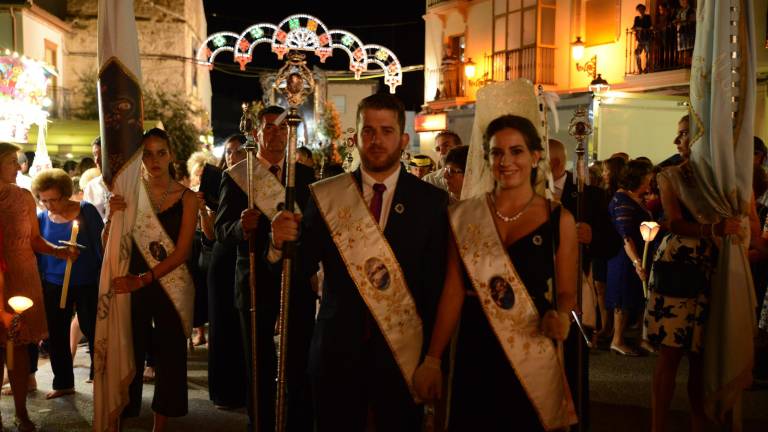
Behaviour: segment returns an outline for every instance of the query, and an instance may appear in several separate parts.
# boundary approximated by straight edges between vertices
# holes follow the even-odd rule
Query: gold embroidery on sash
[[[174,241],[170,238],[157,218],[149,201],[149,197],[144,185],[140,184],[138,190],[138,201],[136,219],[132,234],[137,247],[150,268],[155,266],[173,252],[175,248]],[[174,305],[180,319],[186,337],[191,336],[194,305],[194,283],[186,264],[182,264],[167,274],[159,278],[159,282]]]
[[[343,174],[309,186],[315,201],[352,279],[382,332],[412,394],[412,376],[420,360],[423,338],[422,322],[400,266],[390,246],[366,205],[358,187],[351,174]]]
[[[519,277],[498,235],[485,195],[457,203],[449,208],[449,216],[452,229],[463,262],[484,312],[511,365],[534,407],[544,428],[550,430],[562,428],[577,422],[572,400],[555,345],[540,332],[540,317],[531,297]]]

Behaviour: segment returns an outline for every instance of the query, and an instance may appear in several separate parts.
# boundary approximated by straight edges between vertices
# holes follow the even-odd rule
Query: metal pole
[[[276,431],[281,432],[286,429],[287,412],[286,401],[286,390],[287,384],[286,375],[289,329],[288,324],[290,304],[290,294],[293,265],[296,252],[296,246],[294,242],[288,242],[283,245],[283,263],[280,299],[280,311],[278,321],[279,342],[278,365],[278,381],[276,403]],[[295,209],[295,168],[298,127],[301,121],[297,108],[291,107],[286,119],[288,126],[288,143],[286,151],[286,183],[285,210],[293,213]]]
[[[249,235],[248,240],[249,262],[250,320],[250,329],[251,379],[251,399],[253,418],[256,423],[260,417],[258,413],[258,375],[257,360],[258,356],[257,341],[256,287],[256,270],[257,250],[254,235]],[[253,194],[253,171],[256,161],[257,146],[253,134],[253,123],[250,116],[248,104],[244,103],[242,107],[243,113],[240,124],[240,130],[246,138],[245,149],[247,153],[246,161],[247,165],[247,205],[249,209],[256,209]]]
[[[302,121],[298,109],[309,95],[313,93],[315,86],[315,82],[311,71],[307,68],[304,54],[297,51],[289,51],[286,63],[279,71],[275,82],[277,87],[285,97],[289,105],[289,109],[286,119],[288,126],[288,140],[286,152],[285,201],[284,209],[292,213],[295,211],[295,174],[297,137],[298,127]],[[280,311],[278,319],[279,342],[278,359],[276,406],[276,419],[275,428],[277,432],[282,432],[286,431],[287,409],[286,391],[287,383],[287,373],[290,293],[293,267],[296,255],[296,246],[294,242],[288,242],[283,245],[283,263],[280,299]]]
[[[586,152],[585,140],[592,131],[587,119],[586,111],[583,107],[579,107],[573,117],[569,129],[569,134],[575,138],[577,142],[575,151],[577,158],[575,173],[577,187],[576,218],[577,223],[583,223],[584,211],[584,188],[587,169],[585,156]],[[584,387],[584,377],[582,371],[584,366],[585,344],[591,347],[591,343],[584,332],[581,322],[582,315],[583,281],[582,263],[583,257],[583,246],[579,241],[578,245],[577,294],[577,305],[576,310],[572,311],[572,315],[584,339],[584,344],[579,341],[577,351],[577,413],[579,418],[578,431],[584,431],[583,413],[585,408],[582,391]]]

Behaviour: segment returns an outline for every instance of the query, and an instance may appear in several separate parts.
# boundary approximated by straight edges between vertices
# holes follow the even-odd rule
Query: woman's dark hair
[[[641,186],[644,179],[647,175],[652,173],[653,166],[649,163],[641,160],[630,160],[622,170],[619,180],[619,186],[624,189],[631,191],[635,191]]]
[[[608,171],[608,181],[605,187],[609,195],[612,196],[619,189],[619,179],[624,168],[627,162],[621,156],[615,156],[603,162],[604,169]]]
[[[468,154],[469,147],[465,145],[463,145],[456,147],[452,148],[446,155],[445,164],[451,163],[456,165],[462,169],[460,170],[465,170]]]
[[[153,128],[144,132],[142,138],[142,142],[147,139],[151,137],[157,138],[165,141],[172,155],[174,151],[171,139],[167,132],[159,128]],[[177,179],[177,174],[175,166],[174,168],[174,163],[169,163],[169,173],[172,179]]]
[[[67,172],[68,174],[72,171],[76,172],[78,167],[78,163],[73,160],[68,160],[64,162],[63,166],[63,170]]]
[[[246,142],[246,138],[243,134],[239,133],[235,133],[226,137],[223,141],[223,146],[226,146],[227,143],[233,140],[237,140],[242,147]],[[218,169],[224,170],[228,168],[226,160],[226,150],[225,148],[223,153],[218,165]]]
[[[94,160],[90,157],[84,157],[80,162],[78,166],[78,170],[80,174],[81,174],[88,170],[89,169],[97,167],[97,166]]]
[[[483,150],[487,161],[490,150],[490,141],[495,134],[505,129],[514,129],[521,133],[523,137],[527,147],[530,152],[537,151],[544,151],[541,142],[541,138],[538,131],[531,121],[523,117],[514,115],[503,115],[491,121],[487,127],[483,136]],[[531,172],[531,185],[535,184],[538,168],[533,168]]]

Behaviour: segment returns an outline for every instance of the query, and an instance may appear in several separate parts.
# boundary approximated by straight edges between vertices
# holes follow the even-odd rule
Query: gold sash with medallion
[[[168,235],[158,219],[150,202],[148,193],[144,185],[140,184],[138,188],[138,201],[136,218],[132,232],[132,236],[138,249],[150,268],[162,261],[174,251],[175,243]],[[158,281],[172,302],[179,316],[186,337],[191,336],[193,318],[194,302],[194,282],[185,263],[163,276]]]
[[[534,407],[544,428],[548,430],[564,428],[577,422],[576,416],[570,392],[555,344],[540,332],[540,316],[526,288],[517,273],[497,233],[492,215],[486,201],[486,194],[478,197],[458,202],[449,208],[450,223],[461,257],[485,314],[510,363]]]
[[[256,160],[254,164],[253,181],[253,188],[252,193],[254,198],[254,202],[259,210],[271,221],[278,212],[278,208],[285,200],[285,191],[284,187],[273,174],[260,163]],[[244,193],[248,194],[247,165],[247,161],[243,160],[226,171]],[[300,213],[298,204],[293,212]]]
[[[419,363],[423,340],[422,322],[396,257],[365,202],[358,186],[351,174],[344,174],[310,185],[310,190],[351,277],[383,334],[407,384],[413,396],[412,377]]]

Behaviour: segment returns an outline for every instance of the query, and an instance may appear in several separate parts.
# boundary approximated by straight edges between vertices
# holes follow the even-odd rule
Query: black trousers
[[[237,408],[245,405],[247,382],[245,361],[241,331],[239,313],[235,306],[235,272],[236,249],[216,242],[213,247],[207,281],[209,326],[208,341],[208,366],[209,396],[215,405]]]
[[[573,323],[570,328],[568,338],[563,342],[564,356],[564,367],[568,384],[570,388],[573,399],[575,409],[578,411],[579,401],[582,400],[582,412],[578,422],[583,424],[584,430],[589,430],[590,426],[590,420],[589,416],[590,408],[589,385],[589,350],[577,325]],[[579,370],[579,364],[578,353],[579,345],[582,345],[583,352],[581,368]],[[578,387],[580,374],[582,378],[582,385],[580,393]],[[576,430],[575,424],[571,430]]]
[[[60,299],[63,286],[44,281],[43,288],[46,316],[49,330],[49,351],[51,366],[54,375],[52,386],[54,390],[61,390],[74,388],[73,360],[70,348],[70,326],[74,308],[76,311],[80,327],[87,339],[92,365],[93,361],[93,343],[95,334],[96,312],[98,296],[98,285],[70,285],[64,309],[60,309]]]
[[[331,374],[313,376],[313,398],[317,432],[334,432],[338,431],[363,432],[371,419],[377,432],[421,432],[423,416],[423,406],[415,404],[400,370],[396,368],[381,369],[372,367],[376,362],[371,358],[375,350],[370,349],[358,367]]]
[[[249,309],[238,308],[246,370],[247,381],[245,382],[246,390],[246,405],[249,418],[248,430],[254,431],[275,431],[276,372],[277,368],[277,359],[274,341],[274,333],[277,313],[263,309],[257,310],[257,333],[256,337],[257,349],[257,356],[258,414],[254,413],[252,398],[253,362],[251,342],[251,315]]]
[[[152,405],[152,409],[155,413],[169,417],[178,417],[186,415],[188,411],[187,378],[187,364],[186,339],[178,312],[162,287],[157,283],[153,283],[131,293],[131,307],[134,356],[136,371],[129,388],[129,402],[123,412],[123,417],[138,417],[141,408],[144,364],[147,350],[151,349],[154,356],[155,370],[155,390]],[[152,330],[151,343],[148,333]]]

